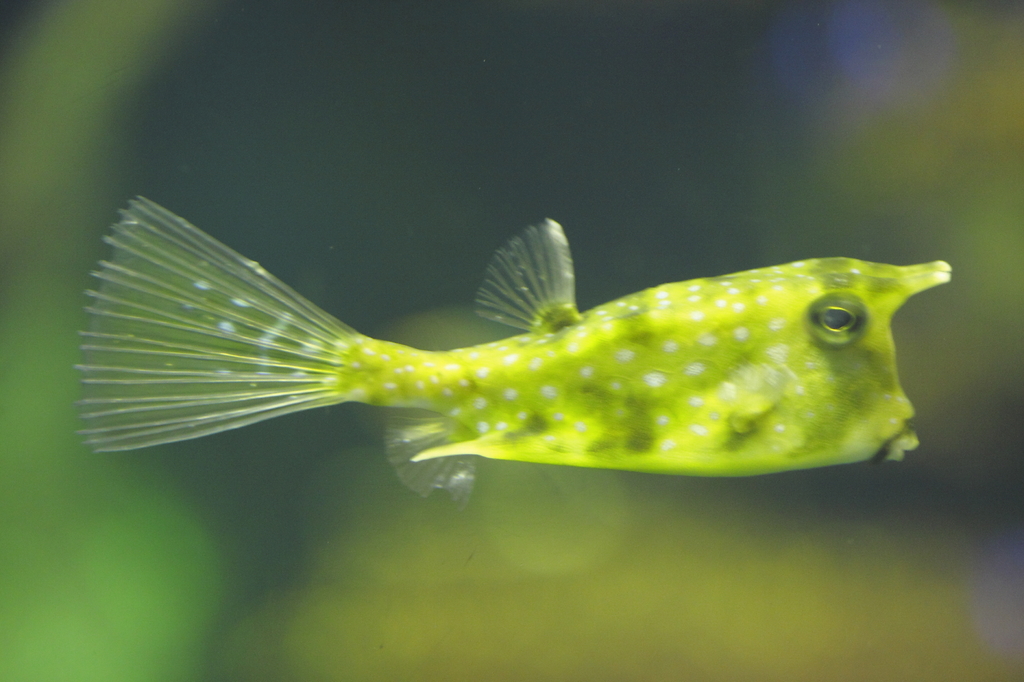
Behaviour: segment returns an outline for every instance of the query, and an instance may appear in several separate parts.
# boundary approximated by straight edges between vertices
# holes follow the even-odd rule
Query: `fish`
[[[901,267],[843,257],[810,259],[732,274],[658,285],[580,313],[576,304],[573,262],[564,229],[550,218],[514,237],[494,255],[476,299],[479,314],[520,331],[501,341],[446,351],[428,351],[363,335],[325,312],[261,267],[156,203],[141,197],[131,201],[107,238],[114,255],[93,273],[101,285],[88,292],[90,327],[81,333],[83,398],[78,402],[85,442],[96,451],[128,450],[200,437],[301,410],[348,402],[419,410],[394,417],[386,431],[386,454],[405,485],[424,496],[441,488],[463,505],[473,489],[478,458],[682,475],[745,476],[869,460],[899,460],[919,443],[911,421],[915,411],[899,384],[890,319],[910,296],[950,280],[951,268],[944,260]]]

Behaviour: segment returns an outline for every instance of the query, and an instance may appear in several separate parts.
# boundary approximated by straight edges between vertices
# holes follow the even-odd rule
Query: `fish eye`
[[[848,309],[837,307],[827,307],[822,312],[820,316],[821,322],[824,327],[832,331],[844,331],[850,328],[857,319]]]
[[[830,346],[845,346],[861,338],[866,328],[868,318],[866,308],[860,300],[850,295],[827,294],[814,301],[809,308],[809,321],[812,332],[819,340]]]

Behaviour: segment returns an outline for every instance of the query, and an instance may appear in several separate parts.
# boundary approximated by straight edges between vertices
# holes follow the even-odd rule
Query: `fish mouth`
[[[901,267],[900,283],[908,290],[908,295],[912,295],[950,281],[951,277],[951,266],[946,262],[941,260],[917,265]]]
[[[870,461],[875,464],[887,461],[903,461],[905,451],[913,450],[918,447],[919,441],[913,426],[912,420],[908,419],[904,423],[902,430],[883,444],[879,450],[872,457]]]

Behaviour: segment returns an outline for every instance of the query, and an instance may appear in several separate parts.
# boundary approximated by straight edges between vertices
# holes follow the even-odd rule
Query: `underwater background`
[[[504,0],[427,3],[408,1],[39,0],[0,4],[0,679],[7,681],[664,680],[1024,681],[1024,3],[1004,1]],[[893,323],[904,389],[917,409],[921,446],[899,464],[853,465],[749,478],[711,480],[483,461],[473,497],[462,512],[441,493],[422,500],[399,483],[382,453],[381,411],[354,404],[314,410],[202,439],[125,453],[91,454],[76,434],[78,338],[90,268],[110,253],[100,240],[132,195],[156,200],[260,264],[363,333],[430,349],[494,340],[506,331],[473,316],[471,303],[491,252],[524,227],[549,216],[564,224],[573,248],[581,309],[656,284],[838,254],[897,264],[949,260],[953,282],[911,300]]]

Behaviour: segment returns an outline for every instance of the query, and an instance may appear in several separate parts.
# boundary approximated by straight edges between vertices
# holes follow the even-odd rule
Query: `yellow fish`
[[[441,487],[463,503],[474,485],[474,457],[676,474],[749,475],[879,458],[898,459],[919,443],[910,423],[914,411],[898,384],[890,317],[911,295],[950,280],[950,265],[941,261],[903,267],[843,258],[824,258],[654,287],[579,313],[569,246],[561,227],[551,219],[522,233],[495,254],[477,299],[481,315],[525,330],[503,341],[443,352],[424,351],[364,336],[318,308],[260,267],[155,203],[141,198],[131,202],[106,241],[114,247],[113,260],[101,263],[84,344],[82,417],[87,420],[86,441],[96,450],[123,450],[194,438],[295,411],[349,401],[432,410],[431,417],[396,422],[387,434],[389,457],[404,482],[422,495]]]

